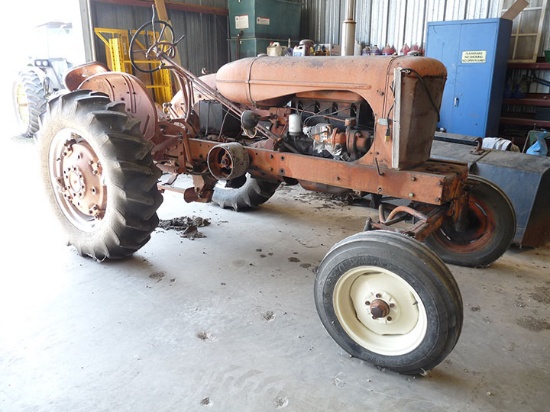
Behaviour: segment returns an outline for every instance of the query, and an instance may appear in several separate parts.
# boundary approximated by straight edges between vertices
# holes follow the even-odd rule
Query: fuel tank
[[[216,87],[228,99],[245,105],[272,106],[284,103],[293,95],[306,92],[323,91],[345,91],[355,93],[368,101],[372,106],[376,106],[376,100],[383,100],[387,85],[393,78],[393,68],[400,67],[411,69],[421,77],[437,77],[445,79],[447,73],[444,65],[435,59],[409,56],[338,56],[284,57],[261,56],[241,59],[222,66],[216,74]]]

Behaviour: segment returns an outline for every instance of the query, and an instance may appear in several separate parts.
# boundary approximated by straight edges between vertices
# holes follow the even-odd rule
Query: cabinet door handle
[[[459,103],[459,99],[460,98],[456,97],[454,99],[454,106],[457,107],[458,107]]]

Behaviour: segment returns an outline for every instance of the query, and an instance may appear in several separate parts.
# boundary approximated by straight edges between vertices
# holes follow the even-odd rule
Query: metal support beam
[[[224,16],[228,16],[229,13],[227,8],[214,7],[192,4],[169,2],[165,2],[167,9],[180,11]],[[93,1],[119,5],[124,5],[136,7],[149,7],[153,4],[153,0],[90,0]]]

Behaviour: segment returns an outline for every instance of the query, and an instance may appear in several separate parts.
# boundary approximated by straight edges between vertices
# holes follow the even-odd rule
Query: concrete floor
[[[31,141],[5,136],[0,139],[3,184],[0,289],[0,411],[8,411],[346,411],[383,410],[412,411],[547,411],[550,400],[550,245],[537,249],[512,249],[486,270],[450,266],[461,288],[465,305],[465,320],[462,335],[452,354],[425,377],[415,378],[381,370],[345,354],[327,334],[317,316],[313,299],[314,270],[332,244],[358,231],[371,210],[342,204],[298,189],[282,188],[265,206],[251,213],[235,213],[210,205],[186,204],[180,195],[167,194],[158,214],[163,219],[184,216],[209,218],[212,225],[199,229],[206,237],[189,241],[174,231],[156,230],[150,242],[129,260],[99,263],[79,256],[66,245],[46,205],[37,174],[36,147]]]

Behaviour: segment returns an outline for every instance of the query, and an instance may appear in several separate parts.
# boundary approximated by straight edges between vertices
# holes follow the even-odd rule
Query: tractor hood
[[[423,57],[401,56],[345,56],[323,57],[280,57],[263,56],[243,59],[223,65],[216,74],[216,85],[218,90],[231,101],[247,105],[269,106],[283,103],[291,96],[299,93],[321,91],[346,91],[356,93],[372,104],[384,94],[388,80],[393,79],[393,68],[398,67],[411,69],[421,77],[435,77],[445,79],[447,74],[445,66],[437,60]]]

